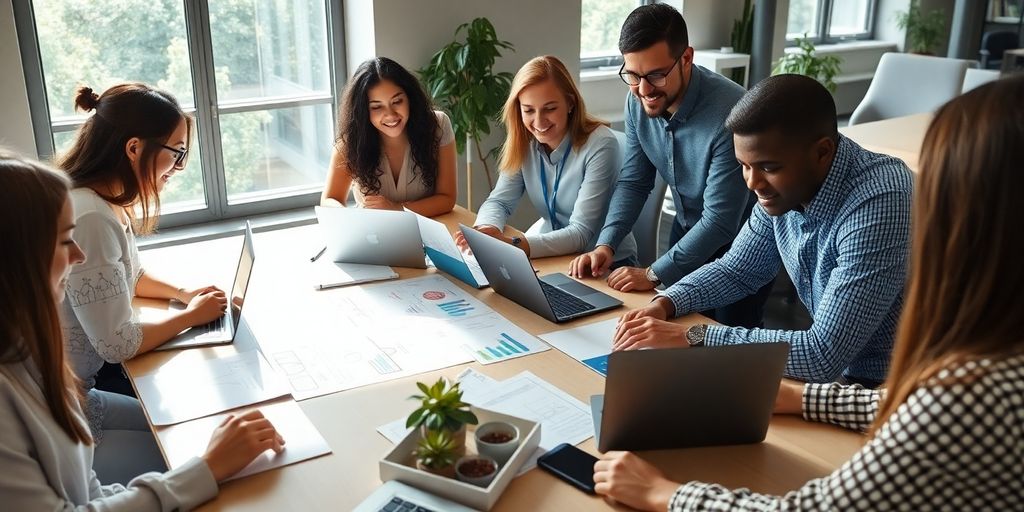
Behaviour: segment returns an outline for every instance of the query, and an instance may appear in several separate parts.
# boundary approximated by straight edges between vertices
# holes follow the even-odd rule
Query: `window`
[[[618,67],[623,62],[618,50],[618,38],[622,24],[630,12],[640,5],[654,2],[647,0],[582,0],[581,39],[581,68],[593,68],[601,66],[613,66]]]
[[[791,42],[805,35],[817,44],[838,42],[846,40],[869,39],[873,36],[873,22],[877,0],[791,0],[788,14],[786,39]]]
[[[338,3],[324,0],[223,0],[194,2],[179,0],[120,0],[117,9],[100,9],[87,0],[15,0],[15,10],[22,47],[34,51],[38,68],[25,66],[39,153],[45,157],[67,149],[87,116],[73,111],[74,89],[87,84],[99,93],[118,82],[141,81],[172,92],[196,121],[188,166],[171,180],[162,195],[162,227],[308,205],[317,202],[327,170],[334,137],[335,96],[344,65],[333,61],[342,55]]]

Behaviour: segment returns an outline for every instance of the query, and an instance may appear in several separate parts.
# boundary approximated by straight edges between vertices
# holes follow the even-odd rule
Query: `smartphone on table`
[[[538,466],[579,489],[589,494],[595,494],[593,477],[594,473],[594,466],[598,459],[594,456],[581,450],[570,444],[562,443],[538,458],[537,462]]]

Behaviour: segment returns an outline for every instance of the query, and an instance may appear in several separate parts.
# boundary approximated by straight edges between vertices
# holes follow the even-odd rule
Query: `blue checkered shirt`
[[[720,307],[748,296],[777,276],[780,264],[785,266],[799,296],[814,320],[810,330],[796,331],[710,326],[705,334],[706,346],[784,341],[792,345],[786,375],[811,382],[830,382],[841,376],[882,382],[888,369],[894,333],[902,305],[902,294],[907,269],[913,178],[905,163],[895,158],[870,152],[841,135],[832,166],[818,193],[802,212],[794,210],[773,219],[757,204],[728,252],[721,258],[698,269],[661,293],[674,303],[677,315]]]

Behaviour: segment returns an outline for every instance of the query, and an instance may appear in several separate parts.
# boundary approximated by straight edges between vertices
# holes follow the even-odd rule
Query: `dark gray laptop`
[[[538,278],[528,257],[522,250],[464,225],[460,225],[463,234],[491,287],[498,293],[553,322],[562,322],[621,306],[622,302],[606,294],[580,283],[561,273],[551,274]]]
[[[789,351],[789,343],[755,343],[729,346],[623,351],[610,354],[604,395],[592,396],[591,403],[599,451],[672,449],[688,447],[758,443],[764,440]]]
[[[229,303],[225,314],[212,322],[187,329],[167,342],[154,349],[158,351],[227,344],[233,341],[238,328],[255,258],[251,223],[247,219],[246,223],[242,248],[229,298]],[[183,308],[184,305],[174,304],[174,308]]]

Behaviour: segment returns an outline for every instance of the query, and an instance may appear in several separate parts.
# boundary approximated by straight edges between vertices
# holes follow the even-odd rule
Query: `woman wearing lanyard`
[[[500,176],[494,190],[480,207],[474,228],[520,248],[533,258],[579,253],[592,249],[603,223],[620,165],[620,148],[614,133],[602,122],[587,115],[583,100],[564,64],[551,55],[532,59],[519,70],[513,81],[510,95],[503,109],[503,118],[508,134],[499,159]],[[521,237],[503,235],[503,229],[508,218],[515,210],[525,192],[542,217]],[[622,256],[616,266],[635,263],[636,246],[631,234],[614,253]],[[455,240],[462,249],[467,247],[461,233],[455,232]]]

